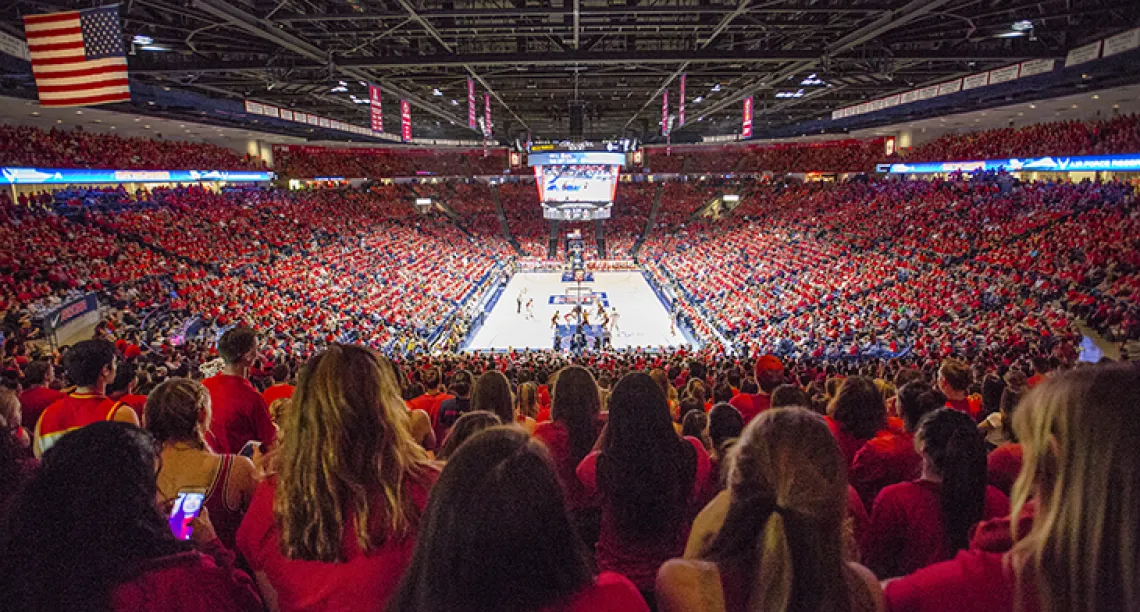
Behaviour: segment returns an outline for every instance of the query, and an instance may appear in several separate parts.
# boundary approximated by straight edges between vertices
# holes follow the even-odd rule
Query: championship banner
[[[662,135],[668,135],[669,131],[668,124],[669,104],[668,99],[668,91],[667,89],[663,91],[662,108],[661,130]]]
[[[754,101],[752,95],[744,99],[743,104],[742,137],[745,138],[750,138],[753,133],[753,107]]]
[[[468,113],[468,125],[470,129],[476,129],[477,124],[476,117],[476,106],[475,85],[473,80],[469,76],[467,79],[467,91]]]
[[[410,105],[407,100],[400,100],[401,120],[401,136],[403,141],[406,142],[411,141],[412,137],[412,129]]]
[[[492,114],[491,97],[489,93],[484,93],[484,132],[486,136],[490,136],[492,133]]]
[[[679,93],[678,126],[682,128],[685,124],[685,114],[686,92],[686,74],[682,74],[680,78]]]
[[[375,132],[384,132],[383,117],[381,90],[379,86],[373,84],[369,84],[370,103],[371,111],[371,129]]]

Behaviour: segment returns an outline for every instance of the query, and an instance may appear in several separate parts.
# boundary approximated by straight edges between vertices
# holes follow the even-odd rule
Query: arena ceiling
[[[215,97],[250,99],[366,125],[367,110],[365,81],[382,85],[389,123],[398,119],[398,98],[412,102],[416,136],[473,139],[477,134],[467,128],[466,79],[470,76],[493,97],[496,139],[568,137],[573,109],[582,109],[584,138],[652,137],[660,132],[661,94],[667,87],[675,110],[679,75],[687,74],[687,133],[727,133],[739,128],[742,99],[753,94],[760,125],[783,125],[820,117],[840,106],[1031,58],[1063,58],[1067,49],[1121,31],[1140,21],[1140,3],[1130,0],[590,0],[123,0],[124,35],[150,37],[154,51],[135,46],[129,61],[132,77],[159,85],[189,89]],[[19,34],[23,14],[92,6],[90,1],[52,2],[17,0],[0,11],[0,27]]]

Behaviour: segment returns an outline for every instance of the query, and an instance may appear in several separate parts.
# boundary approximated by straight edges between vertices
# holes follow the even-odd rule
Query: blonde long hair
[[[1013,488],[1012,516],[1018,516],[1029,499],[1035,496],[1037,506],[1031,531],[1011,550],[1020,590],[1026,589],[1025,578],[1034,581],[1043,611],[1140,610],[1140,372],[1133,365],[1120,365],[1084,368],[1056,375],[1030,390],[1014,414],[1014,429],[1023,447],[1023,468]]]
[[[413,533],[420,514],[405,488],[407,481],[422,476],[427,469],[427,455],[414,441],[409,428],[409,418],[390,362],[373,351],[360,346],[334,345],[311,361],[300,377],[291,408],[284,413],[284,439],[274,506],[282,553],[288,558],[329,562],[342,561],[347,557],[342,547],[346,522],[350,520],[359,547],[365,551],[378,547],[391,538],[401,539]]]
[[[847,481],[845,462],[823,418],[801,407],[763,412],[748,425],[728,456],[730,505],[722,528],[700,557],[723,566],[747,567],[753,577],[747,608],[751,611],[819,610],[849,611],[851,604],[847,583],[852,581],[844,560],[843,533]]]

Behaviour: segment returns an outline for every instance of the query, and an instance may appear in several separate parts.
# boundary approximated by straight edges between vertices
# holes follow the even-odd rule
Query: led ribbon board
[[[1118,155],[1024,158],[1017,158],[977,161],[931,162],[880,164],[875,167],[879,173],[905,174],[915,174],[987,171],[1005,170],[1011,172],[1035,171],[1046,172],[1140,171],[1140,153]]]
[[[8,167],[2,167],[0,171],[0,183],[17,185],[26,184],[39,184],[44,185],[140,182],[144,183],[173,182],[266,182],[272,180],[275,175],[271,172],[236,171],[158,170],[51,169]]]

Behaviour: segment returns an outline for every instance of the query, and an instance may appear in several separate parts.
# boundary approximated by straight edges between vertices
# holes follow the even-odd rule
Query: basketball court
[[[514,275],[484,324],[466,348],[470,350],[552,349],[554,332],[551,319],[557,311],[560,325],[567,325],[565,315],[573,310],[578,284],[564,281],[562,273],[519,273]],[[601,301],[610,314],[615,307],[619,314],[617,328],[610,336],[614,348],[646,347],[651,348],[680,346],[689,344],[680,330],[672,334],[670,315],[640,272],[595,272],[593,281],[581,283],[590,324],[598,324],[597,301]],[[517,296],[525,290],[522,312],[517,313]],[[533,299],[533,318],[527,318],[526,302]]]

